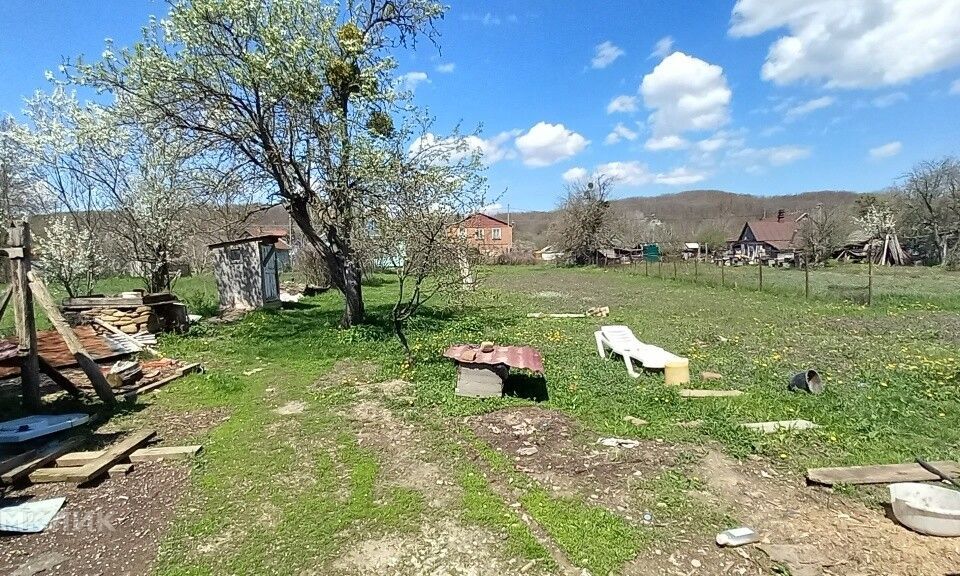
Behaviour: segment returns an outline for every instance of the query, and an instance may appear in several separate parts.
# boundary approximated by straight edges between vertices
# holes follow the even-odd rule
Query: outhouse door
[[[279,300],[279,293],[277,259],[276,248],[272,245],[261,244],[260,248],[263,289],[264,301],[268,302]]]

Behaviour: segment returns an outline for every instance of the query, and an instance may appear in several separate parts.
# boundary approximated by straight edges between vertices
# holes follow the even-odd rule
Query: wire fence
[[[723,265],[690,259],[664,257],[657,261],[642,261],[624,265],[635,274],[672,281],[694,283],[703,285],[850,302],[867,306],[878,304],[899,304],[917,307],[932,306],[941,308],[960,309],[960,272],[945,270],[939,267],[909,266],[878,266],[871,263],[832,263],[826,266],[801,264],[795,267],[772,266],[761,264]]]

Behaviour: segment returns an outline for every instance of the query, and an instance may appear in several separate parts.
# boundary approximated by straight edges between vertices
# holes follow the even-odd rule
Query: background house
[[[290,229],[288,226],[276,225],[251,225],[246,228],[244,237],[253,238],[267,236],[273,236],[277,238],[274,247],[276,255],[276,263],[279,270],[286,271],[291,269],[291,262],[292,250],[290,234]]]
[[[731,244],[731,249],[734,254],[750,260],[776,258],[794,254],[798,226],[796,221],[785,218],[784,212],[780,210],[776,220],[769,220],[749,221],[745,223],[738,237]]]
[[[457,224],[458,232],[467,241],[468,245],[478,250],[481,254],[489,256],[503,254],[513,250],[513,227],[507,222],[482,213],[476,213],[469,216]]]

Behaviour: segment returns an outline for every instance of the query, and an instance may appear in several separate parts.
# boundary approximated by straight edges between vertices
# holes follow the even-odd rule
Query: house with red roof
[[[786,218],[782,210],[778,212],[777,220],[765,220],[749,221],[745,223],[738,237],[730,242],[733,253],[750,260],[763,259],[771,259],[791,255],[795,252],[799,226],[798,221]]]

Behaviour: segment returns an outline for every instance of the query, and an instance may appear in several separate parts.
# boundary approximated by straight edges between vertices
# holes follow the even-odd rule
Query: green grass
[[[873,302],[879,305],[960,310],[960,272],[925,266],[895,267],[873,266]],[[722,285],[737,290],[753,291],[760,289],[760,270],[758,266],[719,267],[712,264],[689,261],[670,262],[624,266],[623,271],[632,274],[673,281],[676,267],[676,280],[717,287]],[[854,300],[861,304],[865,301],[870,272],[867,264],[844,264],[832,262],[825,267],[812,267],[809,273],[809,294],[811,298],[831,301]],[[805,296],[806,292],[806,281],[803,269],[763,267],[763,291],[776,294]]]
[[[412,534],[432,515],[419,492],[384,486],[382,456],[361,445],[344,413],[354,401],[354,386],[314,384],[342,360],[377,364],[380,378],[403,378],[413,383],[409,398],[389,404],[397,415],[421,426],[435,442],[435,456],[448,465],[464,494],[454,513],[465,521],[502,535],[506,554],[552,566],[548,553],[484,477],[483,469],[510,479],[517,499],[571,561],[595,574],[611,573],[641,550],[675,541],[680,532],[708,534],[736,520],[736,510],[706,511],[689,494],[704,489],[687,462],[641,484],[637,492],[638,507],[663,505],[682,521],[671,529],[639,526],[581,499],[558,498],[514,468],[512,461],[463,430],[461,417],[531,402],[517,398],[474,400],[453,397],[454,366],[439,355],[450,344],[483,340],[536,346],[544,355],[549,399],[539,405],[565,412],[598,434],[709,444],[740,458],[754,453],[770,459],[787,474],[800,475],[805,467],[910,461],[916,454],[932,460],[955,458],[960,446],[960,322],[952,305],[953,294],[933,294],[948,275],[919,271],[914,294],[880,299],[871,309],[828,298],[805,299],[788,289],[766,293],[645,277],[641,269],[561,269],[550,267],[500,267],[486,270],[486,283],[465,309],[438,302],[410,324],[415,363],[407,364],[385,321],[395,286],[388,280],[364,288],[371,322],[347,331],[336,329],[342,303],[335,292],[304,300],[296,309],[254,313],[229,326],[198,325],[188,335],[163,339],[163,351],[185,360],[202,360],[208,370],[163,389],[153,409],[176,412],[216,408],[228,410],[231,419],[199,438],[206,448],[192,477],[192,487],[160,552],[157,574],[296,574],[311,566],[323,573],[357,538],[388,534]],[[620,362],[598,358],[592,333],[600,324],[628,324],[641,339],[690,358],[695,388],[700,370],[721,372],[723,379],[708,386],[744,390],[744,397],[685,401],[654,372],[630,379]],[[764,436],[738,427],[741,422],[805,418],[821,425],[818,430]],[[821,397],[792,393],[785,388],[790,374],[811,366],[821,371],[828,387]],[[611,318],[556,320],[526,318],[527,312],[577,312],[599,304],[611,307]],[[180,295],[195,291],[201,300],[215,294],[210,277],[181,280]],[[294,417],[276,415],[271,407],[294,400],[307,402],[307,411]],[[135,286],[135,279],[105,282],[105,293]],[[774,288],[781,273],[796,288],[797,271],[777,270],[770,277]],[[640,429],[622,420],[627,414],[650,421]],[[857,271],[844,266],[835,272],[861,282]],[[464,450],[479,454],[483,466],[466,461]],[[691,419],[705,422],[699,429],[676,426]],[[244,376],[254,366],[266,370]]]

